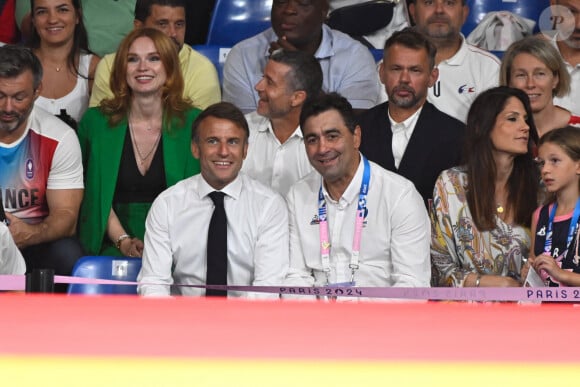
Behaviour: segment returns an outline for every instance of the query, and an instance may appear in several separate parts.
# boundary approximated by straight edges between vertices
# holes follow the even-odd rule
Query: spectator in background
[[[191,176],[199,172],[199,165],[190,152],[191,124],[200,111],[183,98],[183,80],[179,67],[177,48],[172,40],[156,29],[140,28],[132,31],[121,43],[114,62],[111,83],[114,98],[103,100],[99,107],[89,109],[80,122],[78,134],[82,150],[85,169],[86,193],[82,204],[79,225],[79,237],[88,253],[98,255],[141,256],[147,211],[158,194],[181,179]]]
[[[80,0],[32,0],[32,32],[28,44],[41,62],[43,67],[43,86],[35,104],[55,115],[61,114],[70,116],[74,121],[69,124],[76,129],[76,125],[88,107],[90,91],[92,86],[95,70],[100,58],[91,53],[88,48],[87,33],[83,23]]]
[[[559,96],[556,97],[554,103],[577,114],[580,114],[580,0],[551,0],[550,5],[556,5],[563,6],[568,8],[574,18],[574,28],[569,36],[564,38],[557,33],[552,40],[552,42],[558,50],[563,58],[571,78],[571,89],[569,95]]]
[[[500,75],[500,84],[520,89],[528,95],[539,137],[556,128],[564,127],[570,124],[580,125],[580,118],[564,108],[554,104],[554,97],[564,97],[570,92],[570,78],[565,65],[557,50],[550,42],[534,35],[512,43],[503,56]]]
[[[465,127],[462,122],[442,112],[426,100],[429,87],[433,86],[438,77],[438,71],[435,67],[436,48],[425,36],[410,28],[392,34],[385,44],[384,57],[379,69],[380,78],[390,100],[363,113],[357,117],[362,132],[361,152],[370,159],[386,169],[397,173],[413,182],[426,204],[431,199],[435,182],[442,171],[460,163]]]
[[[395,32],[409,26],[409,18],[406,3],[406,1],[391,0],[392,4],[392,18],[389,20],[385,20],[380,28],[373,30],[361,36],[363,43],[373,48],[382,49],[387,39]],[[368,4],[379,3],[375,1],[363,0],[329,0],[329,20],[333,11],[342,9],[346,7],[358,5],[362,7]],[[376,10],[372,7],[368,7],[363,14],[358,12],[349,20],[349,24],[357,25],[365,29],[370,28],[363,23],[360,23],[360,17],[366,17],[365,21],[370,20],[376,21],[379,15],[367,14]]]
[[[229,53],[224,66],[223,83],[223,99],[236,105],[246,113],[256,110],[259,98],[258,92],[254,88],[262,76],[269,55],[277,48],[283,48],[287,50],[300,50],[315,56],[321,65],[323,76],[323,90],[327,92],[339,92],[350,101],[355,109],[368,109],[376,104],[380,93],[380,89],[376,74],[376,66],[372,55],[367,48],[344,33],[333,30],[324,24],[328,11],[328,0],[311,0],[303,1],[293,0],[283,1],[277,0],[272,3],[271,16],[272,27],[235,45]]]
[[[520,286],[523,261],[530,253],[530,223],[532,214],[537,206],[539,175],[533,159],[532,148],[537,142],[537,135],[527,95],[520,90],[501,86],[485,91],[476,98],[468,114],[464,157],[467,164],[443,171],[437,180],[433,195],[431,218],[432,233],[431,250],[433,269],[432,285],[437,286],[470,287],[488,286],[493,287]]]
[[[311,55],[304,52],[279,49],[272,54],[266,65],[262,79],[255,86],[260,98],[257,111],[247,114],[250,133],[248,153],[243,165],[242,171],[285,196],[292,185],[313,170],[305,151],[302,133],[299,124],[300,112],[307,99],[315,97],[320,93],[322,84],[322,72],[318,61]]]
[[[28,48],[11,45],[0,47],[0,186],[9,226],[10,234],[24,257],[28,272],[37,269],[54,269],[56,275],[70,275],[75,263],[84,253],[77,239],[73,237],[75,233],[79,208],[83,195],[83,170],[78,140],[73,130],[56,117],[35,106],[34,102],[40,92],[42,77],[42,64]]]
[[[437,48],[436,65],[439,71],[439,80],[429,89],[428,100],[440,110],[465,123],[469,108],[479,93],[498,84],[500,61],[492,54],[467,43],[460,31],[469,12],[469,8],[466,4],[466,0],[409,0],[409,13],[418,31],[426,35]]]
[[[81,4],[83,20],[86,27],[90,50],[100,57],[102,57],[106,54],[115,52],[119,43],[131,29],[131,24],[134,18],[135,0],[80,0]],[[31,4],[30,0],[16,0],[16,4],[15,17],[21,32],[24,42],[28,40],[32,33],[32,28],[30,11]]]
[[[213,103],[220,101],[221,97],[220,86],[216,69],[209,59],[194,50],[188,45],[184,44],[186,25],[185,0],[137,0],[135,7],[135,13],[134,28],[148,27],[158,29],[170,37],[179,50],[179,59],[184,81],[184,97],[190,99],[193,105],[202,109]],[[115,58],[115,54],[111,54],[104,57],[97,68],[95,79],[90,101],[90,107],[97,106],[103,99],[112,97],[110,81],[112,68]]]

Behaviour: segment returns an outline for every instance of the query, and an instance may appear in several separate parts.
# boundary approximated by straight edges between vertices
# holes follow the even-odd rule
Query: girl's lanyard
[[[370,163],[365,157],[361,155],[364,165],[363,178],[361,184],[355,220],[355,228],[350,262],[349,267],[351,270],[351,285],[354,285],[354,276],[355,272],[359,267],[359,257],[362,231],[366,209],[366,199],[368,192],[370,177]],[[319,223],[320,247],[322,267],[326,275],[326,283],[328,286],[331,268],[330,263],[330,249],[331,245],[329,239],[329,233],[327,215],[327,209],[326,200],[323,193],[322,182],[319,191],[318,211]]]
[[[580,198],[578,198],[576,204],[570,223],[569,228],[565,250],[563,253],[564,255],[569,248],[577,228],[577,224],[580,216]],[[553,223],[557,207],[557,203],[555,203],[550,213],[549,217],[544,249],[544,254],[552,255],[551,251],[552,247],[553,227]],[[555,251],[555,255],[558,256],[560,255],[558,251]]]

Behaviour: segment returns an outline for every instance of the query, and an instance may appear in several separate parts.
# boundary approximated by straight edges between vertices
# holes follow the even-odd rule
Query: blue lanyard
[[[363,178],[361,184],[357,206],[357,210],[355,220],[355,229],[353,241],[351,258],[349,266],[351,270],[351,283],[354,283],[354,276],[355,272],[359,267],[359,260],[361,237],[367,201],[366,198],[368,193],[370,178],[370,163],[365,157],[361,155],[364,165]],[[320,246],[320,250],[323,269],[326,275],[327,283],[329,283],[330,267],[330,246],[327,213],[327,207],[326,200],[323,193],[322,182],[319,190],[318,211],[319,224]]]
[[[569,228],[566,245],[566,251],[567,251],[574,237],[575,233],[577,229],[577,224],[580,217],[580,198],[578,198],[576,204],[572,217],[570,221]],[[553,207],[550,213],[548,223],[548,228],[546,234],[545,244],[544,249],[544,253],[551,255],[552,242],[553,232],[553,223],[557,207],[557,201]]]

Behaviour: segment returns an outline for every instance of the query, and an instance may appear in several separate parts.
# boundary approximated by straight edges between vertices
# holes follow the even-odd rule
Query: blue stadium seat
[[[136,281],[142,262],[140,258],[104,256],[85,256],[78,260],[73,269],[72,276],[75,277],[129,281]],[[86,284],[70,284],[68,290],[68,294],[83,294],[88,295],[107,294],[111,295],[128,294],[137,295],[137,287],[129,285],[108,285]]]
[[[257,34],[270,27],[270,16],[272,0],[217,0],[214,9],[211,20],[206,44],[211,45],[218,45],[231,47],[240,41]]]
[[[466,37],[470,33],[485,16],[489,12],[505,10],[532,20],[536,21],[535,33],[539,31],[537,24],[541,13],[550,6],[550,0],[466,0],[470,10],[468,17],[462,28],[462,32]]]
[[[213,63],[217,70],[220,83],[220,86],[222,83],[223,73],[223,69],[226,57],[232,47],[230,46],[227,47],[219,45],[209,45],[193,45],[192,48],[196,51],[202,54],[208,58]]]

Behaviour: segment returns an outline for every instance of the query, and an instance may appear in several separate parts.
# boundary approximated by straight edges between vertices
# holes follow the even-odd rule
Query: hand
[[[546,254],[542,254],[534,259],[533,266],[536,271],[543,279],[547,274],[554,280],[560,282],[565,282],[565,279],[567,272],[560,267],[560,266],[552,256]],[[542,272],[545,272],[544,276],[542,276]]]
[[[12,237],[18,248],[23,248],[29,245],[28,241],[32,234],[32,226],[28,224],[19,218],[15,216],[10,213],[6,213],[6,218],[8,221],[9,226],[8,227],[12,236]]]
[[[131,257],[140,257],[142,256],[144,244],[140,239],[136,238],[127,238],[122,241],[121,242],[119,250],[126,256]]]
[[[298,50],[295,46],[288,42],[285,36],[283,36],[276,41],[270,43],[269,53],[271,54],[275,51],[279,49],[283,49],[287,51],[296,51]]]

